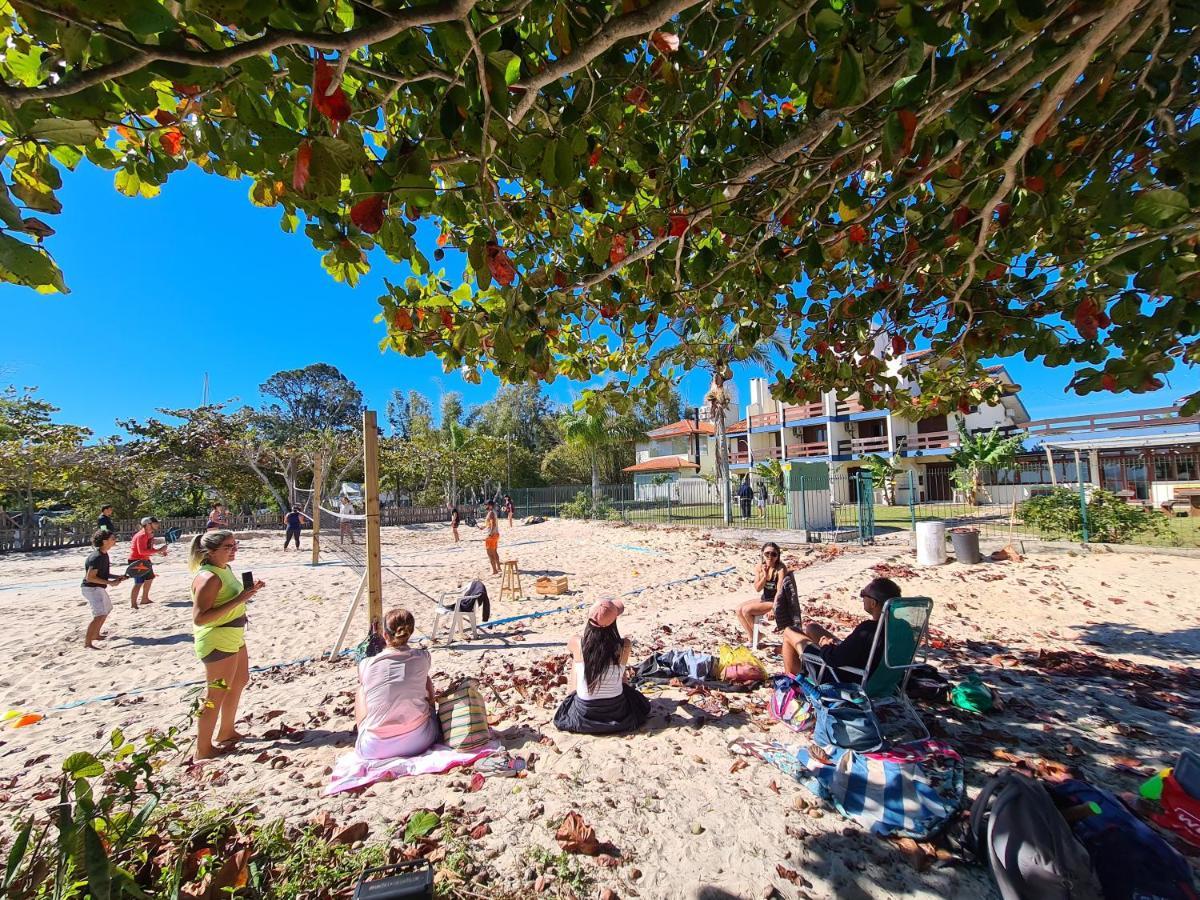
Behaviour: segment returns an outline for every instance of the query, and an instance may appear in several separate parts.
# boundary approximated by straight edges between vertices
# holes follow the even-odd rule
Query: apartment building
[[[866,409],[855,394],[840,400],[833,391],[810,403],[787,405],[770,398],[765,379],[752,379],[745,417],[729,426],[729,456],[733,473],[752,472],[755,465],[768,460],[829,464],[831,479],[856,474],[866,456],[877,455],[896,460],[902,469],[914,472],[912,483],[918,501],[953,500],[949,458],[962,439],[957,416],[938,415],[914,422],[886,409]],[[972,408],[963,418],[963,426],[968,433],[986,432],[995,427],[1012,433],[1031,420],[1015,384],[1003,366],[993,366],[987,372],[1004,386],[1005,391],[998,403]],[[908,477],[897,479],[899,500],[907,501]],[[920,351],[892,361],[895,369],[924,355]]]
[[[685,419],[648,432],[645,439],[635,445],[635,463],[623,469],[625,473],[631,474],[635,485],[649,485],[661,482],[674,482],[682,479],[715,472],[715,450],[712,439],[716,429],[710,421]]]

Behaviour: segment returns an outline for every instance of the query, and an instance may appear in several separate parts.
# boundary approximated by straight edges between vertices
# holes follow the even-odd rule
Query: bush
[[[613,520],[621,518],[619,511],[613,508],[607,498],[601,497],[593,504],[591,497],[588,492],[580,491],[573,500],[559,505],[559,515],[565,518]]]
[[[1138,537],[1159,535],[1167,531],[1167,524],[1157,512],[1127,503],[1109,491],[1093,490],[1087,502],[1088,540],[1115,543],[1129,542]],[[1020,504],[1017,509],[1017,517],[1027,524],[1050,536],[1083,540],[1083,523],[1078,492],[1072,489],[1056,488],[1049,494],[1033,498]]]

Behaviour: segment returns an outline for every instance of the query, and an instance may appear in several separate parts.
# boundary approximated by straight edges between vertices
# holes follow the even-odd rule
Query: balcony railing
[[[901,449],[910,450],[928,450],[958,447],[960,440],[958,432],[943,431],[904,436],[897,438]]]
[[[796,421],[820,417],[824,415],[824,403],[817,401],[804,404],[792,405],[784,407],[783,415],[785,424],[790,424]]]
[[[766,426],[779,425],[781,420],[779,413],[766,413],[764,414],[754,415],[749,417],[749,427],[753,428]]]
[[[729,460],[731,464],[748,464],[750,461],[750,451],[730,451],[729,456]]]
[[[865,454],[884,453],[888,452],[888,440],[886,436],[859,438],[840,441],[838,445],[839,453]]]
[[[782,455],[782,447],[774,446],[776,447],[758,448],[752,449],[751,456],[754,461],[777,459],[781,459]]]
[[[800,443],[790,444],[786,446],[786,454],[789,459],[802,458],[822,457],[829,455],[829,442],[811,442],[809,443]]]
[[[839,415],[844,415],[856,413],[864,411],[863,405],[861,404],[857,395],[853,395],[845,400],[838,401],[836,405],[836,413]]]

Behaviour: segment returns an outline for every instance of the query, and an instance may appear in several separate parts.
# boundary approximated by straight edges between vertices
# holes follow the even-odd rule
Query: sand
[[[634,736],[597,738],[560,734],[549,721],[565,692],[565,640],[582,625],[583,613],[561,613],[497,629],[501,634],[433,654],[436,686],[467,673],[485,681],[496,732],[511,751],[532,760],[527,778],[488,779],[480,791],[468,792],[469,772],[405,779],[323,799],[329,766],[353,742],[353,662],[316,660],[332,643],[359,578],[344,565],[308,566],[309,552],[281,551],[282,534],[243,535],[235,570],[250,569],[268,585],[252,603],[248,636],[251,665],[300,662],[255,674],[242,700],[243,728],[252,738],[240,752],[195,768],[183,757],[169,765],[180,800],[251,800],[265,816],[303,821],[327,811],[338,823],[368,822],[372,839],[388,840],[415,808],[457,807],[468,824],[488,823],[488,833],[474,842],[490,883],[533,894],[526,854],[531,845],[558,851],[553,834],[568,811],[577,811],[621,852],[615,868],[584,860],[596,883],[623,897],[762,897],[774,887],[782,897],[987,897],[991,889],[983,871],[954,864],[918,868],[895,844],[871,837],[830,810],[814,815],[804,808],[808,793],[767,764],[737,767],[727,744],[737,736],[793,738],[766,714],[767,689],[747,695],[694,695],[670,686],[653,694],[653,718]],[[938,709],[925,720],[963,753],[971,795],[1009,758],[1073,764],[1085,778],[1123,792],[1200,735],[1200,613],[1190,594],[1200,575],[1200,560],[1148,554],[1035,554],[1020,562],[918,569],[907,545],[788,549],[810,616],[841,632],[862,612],[857,590],[877,571],[897,577],[907,594],[934,598],[935,664],[949,675],[973,670],[1001,693],[1006,710],[982,719]],[[132,735],[181,720],[190,682],[203,674],[191,648],[188,583],[181,546],[160,565],[151,606],[135,611],[128,607],[129,585],[116,589],[104,651],[81,646],[88,614],[78,590],[85,550],[6,555],[0,590],[0,707],[43,713],[45,720],[24,729],[0,728],[0,813],[48,806],[47,789],[67,752],[98,747],[114,726]],[[635,661],[662,647],[715,648],[739,639],[732,610],[749,596],[758,547],[691,530],[554,521],[502,530],[501,556],[517,558],[528,595],[538,574],[567,574],[571,595],[493,604],[494,619],[650,588],[627,598],[621,631],[633,639]],[[384,529],[386,606],[407,605],[423,630],[432,625],[432,602],[413,589],[436,595],[488,570],[480,533],[464,528],[465,541],[456,549],[444,525]],[[54,708],[123,691],[146,691],[65,709]],[[782,667],[770,645],[762,655],[773,671]],[[366,627],[361,612],[351,632],[356,642]],[[485,576],[495,598],[500,578]],[[1036,658],[1040,649],[1069,655]]]

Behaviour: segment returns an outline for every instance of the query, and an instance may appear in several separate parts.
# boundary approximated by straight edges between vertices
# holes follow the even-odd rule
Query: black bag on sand
[[[1103,895],[1086,849],[1076,838],[1046,789],[1037,781],[1015,771],[1009,770],[1000,773],[989,781],[971,807],[969,845],[980,861],[986,861],[1003,900],[1099,900]]]

